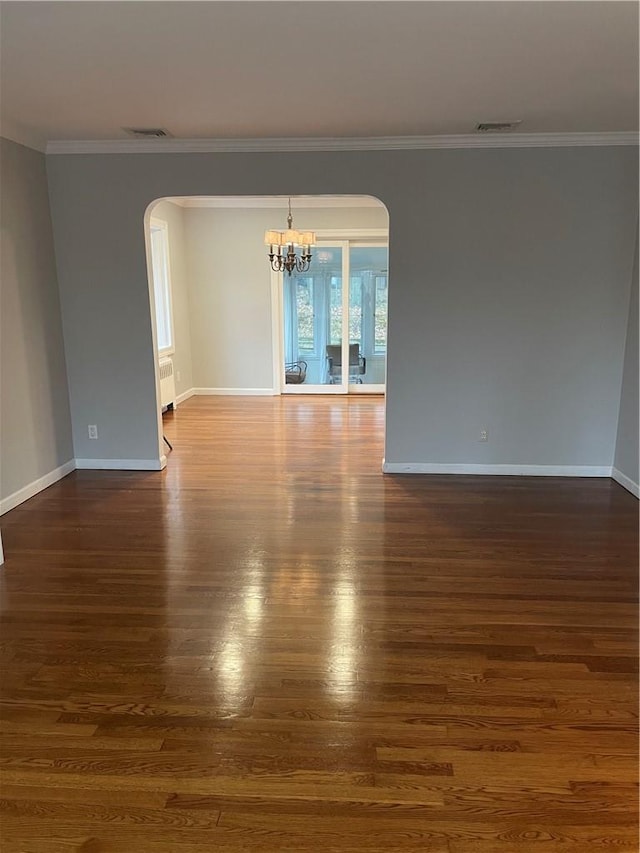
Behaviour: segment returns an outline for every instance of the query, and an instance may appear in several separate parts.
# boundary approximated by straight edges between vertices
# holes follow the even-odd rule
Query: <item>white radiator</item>
[[[173,363],[171,358],[167,357],[163,357],[159,361],[160,393],[162,409],[169,406],[175,407],[175,400],[176,396]]]

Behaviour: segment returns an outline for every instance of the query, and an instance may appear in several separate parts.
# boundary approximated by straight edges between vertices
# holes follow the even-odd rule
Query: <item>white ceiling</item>
[[[477,121],[521,119],[521,133],[608,132],[638,129],[638,3],[632,2],[334,2],[80,2],[2,2],[0,67],[2,135],[41,148],[47,140],[95,140],[124,138],[123,126],[162,126],[179,138],[351,137],[418,136],[472,133]]]

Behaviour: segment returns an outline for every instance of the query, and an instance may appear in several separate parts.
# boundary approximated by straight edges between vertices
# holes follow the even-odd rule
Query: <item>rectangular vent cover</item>
[[[166,129],[160,128],[122,128],[128,135],[139,138],[162,138],[171,137],[171,134]]]
[[[519,126],[522,122],[519,119],[518,121],[502,122],[481,122],[476,125],[476,132],[507,132],[512,130]]]

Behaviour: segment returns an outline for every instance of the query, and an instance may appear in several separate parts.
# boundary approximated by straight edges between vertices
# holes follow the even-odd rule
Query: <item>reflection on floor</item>
[[[382,476],[383,399],[379,398],[191,398],[165,419],[165,432],[174,447],[165,473],[77,472],[2,518],[7,563],[2,571],[3,659],[1,849],[8,851],[158,851],[421,851],[425,853],[582,853],[607,849],[637,853],[636,632],[637,501],[611,480]]]

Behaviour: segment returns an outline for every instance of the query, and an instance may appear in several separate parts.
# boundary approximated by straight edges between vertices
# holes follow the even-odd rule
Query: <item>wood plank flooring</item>
[[[77,472],[1,518],[7,563],[1,571],[2,663],[0,846],[3,853],[202,853],[240,851],[419,851],[429,853],[637,853],[637,625],[638,501],[610,480],[382,476],[383,401],[379,398],[192,398],[164,420],[174,450],[165,473]]]

